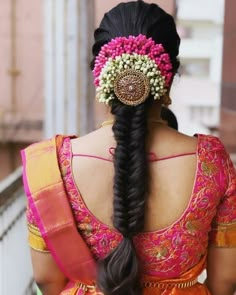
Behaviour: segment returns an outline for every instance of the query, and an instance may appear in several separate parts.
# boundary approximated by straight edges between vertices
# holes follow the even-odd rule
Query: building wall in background
[[[21,166],[20,150],[24,148],[24,147],[28,145],[28,143],[21,143],[10,142],[6,143],[0,143],[0,181],[3,179],[18,167]]]
[[[178,118],[180,130],[185,133],[191,135],[195,133],[213,133],[218,134],[218,131],[220,122],[219,117],[221,94],[221,79],[222,59],[223,37],[224,7],[224,0],[210,0],[206,1],[202,0],[197,1],[193,0],[177,0],[177,24],[179,33],[181,37],[180,56],[181,66],[179,72],[181,77],[176,77],[173,84],[172,91],[172,99],[173,103],[172,108]],[[214,7],[214,13],[212,13],[212,7]]]
[[[1,45],[0,50],[0,128],[0,157],[1,161],[0,180],[20,164],[19,146],[23,147],[27,144],[42,139],[43,111],[44,111],[43,104],[43,19],[42,0],[29,1],[25,0],[8,0],[0,2],[0,41]]]
[[[233,0],[226,0],[225,3],[225,13],[224,36],[223,65],[222,78],[222,91],[221,118],[221,122],[220,135],[228,150],[236,155],[236,53],[235,49],[236,39],[236,20],[235,16],[236,6],[236,2]],[[236,163],[236,156],[235,161]]]
[[[1,1],[0,5],[1,17],[0,36],[1,44],[5,45],[0,47],[0,57],[1,61],[0,74],[1,83],[0,88],[0,140],[5,142],[10,141],[16,142],[23,141],[30,142],[41,138],[40,128],[42,131],[43,107],[42,103],[43,95],[43,39],[42,4],[40,0],[31,1],[23,0],[10,0],[6,1]]]
[[[93,120],[94,88],[92,84],[92,74],[89,68],[94,27],[94,0],[79,0],[63,1],[49,0],[44,1],[40,0],[29,1],[25,0],[8,0],[0,2],[0,41],[2,45],[0,51],[0,152],[1,165],[0,170],[0,180],[6,176],[20,164],[19,145],[21,149],[31,143],[58,133],[83,134],[93,129],[94,124]]]
[[[92,79],[92,74],[90,68],[91,53],[94,25],[94,18],[93,1],[81,0],[80,1],[74,0],[69,1],[65,0],[60,1],[50,0],[45,0],[44,5],[45,51],[44,59],[45,91],[45,114],[44,137],[48,138],[56,134],[84,134],[93,129],[93,117],[94,89]]]

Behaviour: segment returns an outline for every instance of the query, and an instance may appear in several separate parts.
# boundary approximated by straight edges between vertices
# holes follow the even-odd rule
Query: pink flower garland
[[[173,76],[172,69],[172,65],[168,53],[166,53],[162,44],[155,44],[152,38],[148,38],[141,34],[136,37],[135,36],[123,37],[119,37],[112,39],[109,43],[104,45],[101,49],[95,61],[95,66],[93,71],[94,77],[94,84],[99,87],[99,77],[102,70],[109,58],[114,59],[118,56],[120,56],[125,53],[128,54],[133,54],[146,55],[155,62],[162,74],[165,79],[166,87],[168,87]]]

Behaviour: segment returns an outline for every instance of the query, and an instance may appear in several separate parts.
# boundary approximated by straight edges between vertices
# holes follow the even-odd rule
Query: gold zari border
[[[37,251],[44,252],[49,252],[48,250],[45,242],[41,235],[41,234],[39,230],[36,226],[33,225],[28,223],[28,240],[29,246],[33,249]]]
[[[233,223],[221,224],[223,223],[219,224],[215,225],[215,226],[210,233],[210,238],[211,244],[217,247],[225,247],[232,248],[236,247],[236,222],[231,222]]]

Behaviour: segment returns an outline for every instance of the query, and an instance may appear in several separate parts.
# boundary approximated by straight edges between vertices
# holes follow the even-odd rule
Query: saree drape
[[[86,244],[78,232],[68,200],[58,165],[57,152],[63,141],[64,136],[56,136],[56,138],[33,145],[22,151],[22,155],[24,170],[24,185],[27,196],[43,238],[49,250],[63,273],[71,280],[61,295],[75,294],[79,295],[86,294],[102,294],[95,288],[96,274],[96,263]],[[194,267],[176,279],[164,280],[160,278],[149,276],[142,276],[143,295],[174,295],[195,294],[197,295],[210,294],[204,285],[197,283],[197,277],[205,267],[205,263],[206,257],[204,256]],[[53,205],[53,210],[50,209]]]

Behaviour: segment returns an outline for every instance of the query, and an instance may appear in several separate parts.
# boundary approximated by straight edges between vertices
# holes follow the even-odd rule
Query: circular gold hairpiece
[[[148,98],[150,91],[150,84],[149,80],[146,76],[146,75],[141,72],[137,70],[131,69],[127,69],[129,70],[122,71],[116,78],[114,82],[114,92],[118,99],[123,103],[127,105],[134,106],[138,105],[142,103]]]

